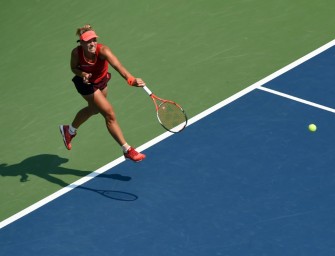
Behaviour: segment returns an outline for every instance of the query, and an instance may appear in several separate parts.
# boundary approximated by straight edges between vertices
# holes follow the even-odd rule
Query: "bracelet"
[[[136,79],[137,78],[131,77],[130,76],[127,80],[127,83],[131,86],[133,86]]]

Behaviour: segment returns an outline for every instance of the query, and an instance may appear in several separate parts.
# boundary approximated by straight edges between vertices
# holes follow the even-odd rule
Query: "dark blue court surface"
[[[335,171],[334,144],[335,119],[332,113],[256,89],[250,93],[187,128],[183,133],[173,136],[146,150],[148,158],[140,164],[125,162],[2,229],[0,233],[0,255],[80,255],[171,256],[190,256],[225,255],[258,256],[262,255],[277,256],[308,256],[335,255]],[[282,78],[294,77],[294,72],[299,71],[299,77],[306,76],[303,71],[305,67],[310,75],[310,63],[314,63],[315,67],[323,66],[323,54],[271,82],[277,90],[281,90],[280,83],[289,93],[291,82]],[[324,104],[333,101],[335,91],[331,77],[319,75],[327,94],[309,84],[308,78],[299,87],[314,88],[311,95],[301,95],[317,100],[320,92]],[[308,132],[307,125],[312,122],[318,124],[318,131],[314,133]],[[324,72],[322,67],[317,72]]]
[[[302,65],[298,66],[293,70],[275,79],[267,84],[266,87],[273,89],[310,101],[333,108],[335,108],[335,90],[334,86],[335,80],[335,47],[332,47]]]

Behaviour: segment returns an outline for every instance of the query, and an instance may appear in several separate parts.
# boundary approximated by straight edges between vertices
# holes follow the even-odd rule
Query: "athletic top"
[[[107,60],[102,60],[99,55],[100,55],[100,50],[102,46],[102,44],[97,44],[96,53],[95,52],[96,58],[94,59],[96,59],[94,63],[90,62],[89,62],[85,59],[83,49],[81,45],[77,47],[78,51],[79,61],[79,69],[87,73],[91,73],[92,75],[89,80],[90,83],[94,83],[95,84],[100,82],[107,75],[108,71],[108,64]]]

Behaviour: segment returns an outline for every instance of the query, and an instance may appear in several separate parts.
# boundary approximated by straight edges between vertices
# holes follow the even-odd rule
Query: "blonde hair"
[[[76,33],[76,35],[80,37],[82,34],[88,31],[90,31],[94,29],[90,26],[92,25],[87,24],[82,27],[80,28],[77,28]]]

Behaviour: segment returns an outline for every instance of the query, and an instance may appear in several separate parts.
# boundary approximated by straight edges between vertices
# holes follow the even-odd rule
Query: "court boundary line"
[[[256,89],[262,90],[269,93],[286,98],[301,103],[317,108],[334,113],[335,113],[335,109],[329,107],[313,102],[297,97],[284,93],[265,87],[262,86]]]
[[[335,39],[331,41],[313,51],[282,68],[264,78],[240,91],[224,100],[191,118],[188,123],[188,127],[189,126],[216,111],[254,90],[259,88],[266,83],[287,72],[300,65],[308,60],[325,51],[331,47],[335,45]],[[63,188],[44,198],[6,219],[0,222],[0,230],[6,226],[12,223],[34,211],[63,195],[69,192],[75,188],[89,181],[99,175],[109,170],[125,161],[124,157],[122,156],[101,167],[95,171]],[[166,132],[162,134],[138,147],[139,152],[149,148],[174,134]]]

